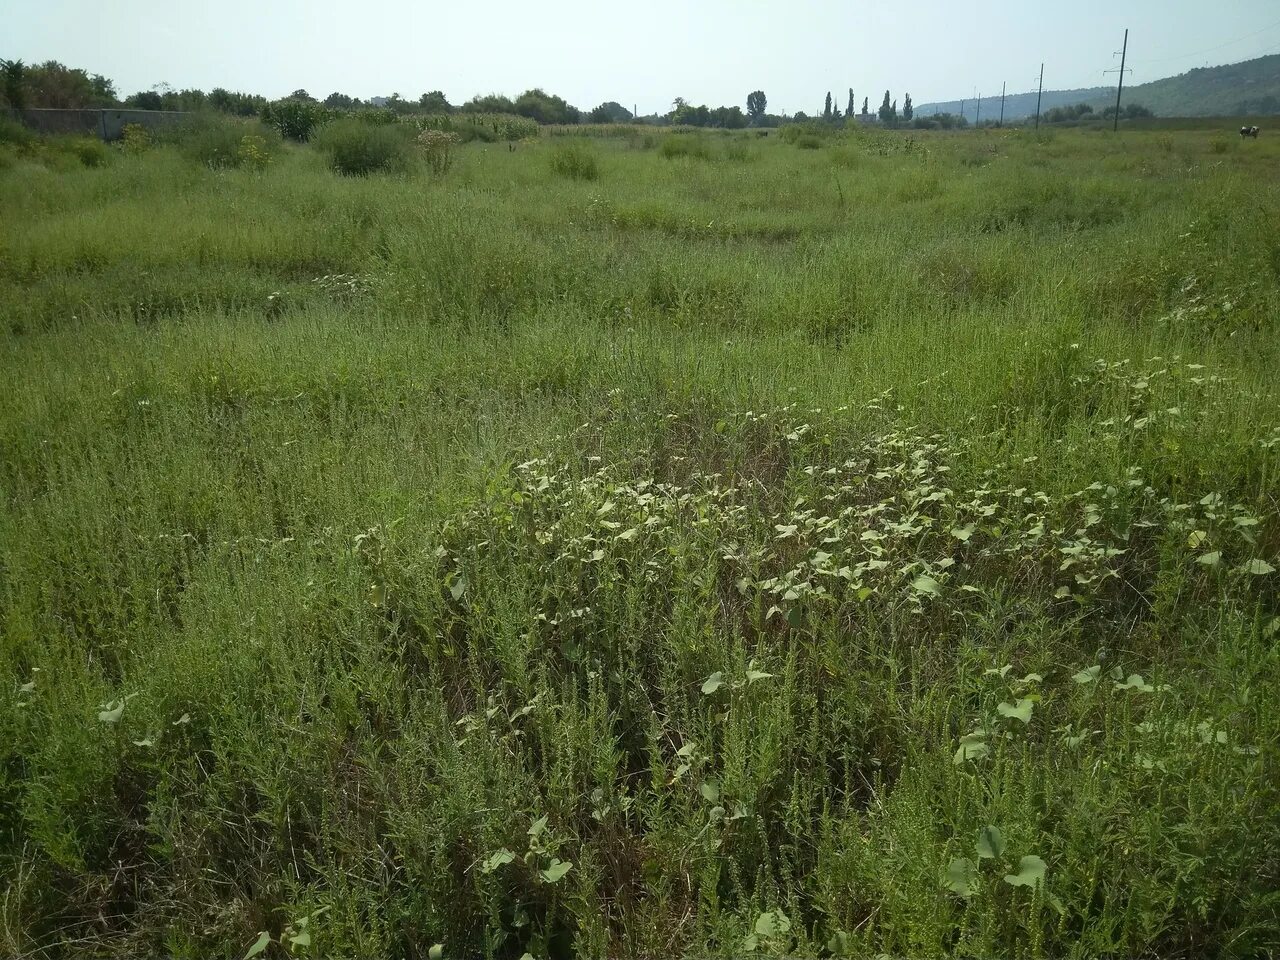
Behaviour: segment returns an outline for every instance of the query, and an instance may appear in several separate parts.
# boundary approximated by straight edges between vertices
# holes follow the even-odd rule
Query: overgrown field
[[[255,143],[252,161],[210,169],[181,146],[134,145],[87,162],[56,146],[0,151],[0,955],[20,957],[410,957],[674,956],[1263,957],[1280,949],[1280,139],[1242,141],[1226,132],[875,134],[722,137],[659,133],[454,147],[445,165],[410,158],[396,175],[340,177],[317,147]]]

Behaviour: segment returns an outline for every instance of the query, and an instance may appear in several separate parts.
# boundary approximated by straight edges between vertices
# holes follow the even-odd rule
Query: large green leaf
[[[766,937],[783,936],[791,930],[791,920],[780,910],[774,910],[760,914],[754,925],[754,932],[757,936]]]
[[[1021,698],[1014,704],[1003,702],[997,705],[997,711],[1002,717],[1020,720],[1024,724],[1028,724],[1032,716],[1034,701],[1029,698]]]
[[[968,858],[958,858],[952,860],[948,866],[944,875],[944,885],[959,896],[968,898],[976,891],[974,886],[978,873],[976,864]]]
[[[1021,886],[1034,887],[1043,881],[1046,871],[1046,865],[1042,859],[1035,855],[1027,855],[1020,858],[1017,873],[1004,875],[1004,881],[1013,886]]]
[[[976,848],[979,858],[987,859],[998,858],[1004,855],[1005,843],[1001,832],[997,826],[989,825],[982,828],[979,832]]]
[[[489,874],[506,864],[513,862],[516,855],[506,848],[502,848],[486,859],[481,865],[481,869],[482,873]]]
[[[563,862],[556,858],[553,858],[547,868],[541,871],[541,875],[546,882],[551,883],[557,882],[561,879],[569,872],[572,867],[572,862]]]
[[[258,937],[245,954],[243,960],[248,960],[263,953],[271,942],[272,938],[266,930],[259,933]]]

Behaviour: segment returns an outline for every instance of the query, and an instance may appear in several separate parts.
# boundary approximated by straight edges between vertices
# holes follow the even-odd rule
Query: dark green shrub
[[[381,172],[393,173],[405,171],[409,165],[410,147],[408,137],[413,131],[406,125],[370,125],[357,120],[345,119],[324,125],[314,137],[315,146],[328,156],[330,165],[335,171],[347,176],[360,176]]]
[[[166,135],[166,139],[177,144],[185,156],[199,164],[214,169],[236,168],[247,164],[259,168],[266,166],[280,147],[281,137],[276,128],[260,123],[246,122],[215,114],[199,114],[185,122]],[[252,148],[247,150],[246,137]]]
[[[332,119],[333,113],[320,104],[294,99],[287,99],[270,104],[262,110],[261,117],[262,121],[275,128],[286,138],[301,142],[307,142],[320,127]]]
[[[78,137],[69,141],[67,145],[68,150],[77,157],[83,166],[93,168],[104,166],[108,163],[109,153],[105,144],[100,140],[90,137]]]
[[[568,143],[555,146],[551,154],[550,163],[552,171],[558,175],[572,179],[585,180],[596,180],[599,175],[598,163],[595,153],[582,143]]]
[[[35,140],[35,135],[21,123],[17,121],[4,116],[0,116],[0,143],[9,144],[19,147],[29,146]]]

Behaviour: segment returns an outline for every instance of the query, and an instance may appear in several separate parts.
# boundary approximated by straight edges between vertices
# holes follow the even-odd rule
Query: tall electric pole
[[[1041,101],[1043,89],[1043,83],[1044,65],[1042,61],[1040,70],[1036,112],[1035,119],[1035,127],[1038,131],[1040,121],[1041,105]]]
[[[1123,87],[1123,78],[1126,71],[1125,66],[1127,54],[1127,45],[1128,29],[1126,28],[1124,36],[1124,43],[1120,54],[1122,58],[1121,65],[1119,69],[1119,75],[1115,113],[1113,125],[1113,132],[1117,132],[1120,113],[1121,96]]]
[[[976,99],[976,104],[975,127],[980,126],[981,94],[978,92]]]
[[[1002,82],[1002,89],[1000,113],[1000,117],[998,126],[1002,128],[1003,123],[1007,82]]]

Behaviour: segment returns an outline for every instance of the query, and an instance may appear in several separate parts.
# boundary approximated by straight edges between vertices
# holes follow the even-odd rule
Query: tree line
[[[763,90],[750,91],[743,107],[695,105],[678,96],[668,112],[638,116],[617,101],[606,101],[586,112],[538,87],[513,98],[497,93],[478,95],[458,105],[452,104],[441,90],[431,90],[412,100],[399,94],[363,99],[336,91],[319,100],[302,88],[275,102],[262,95],[232,91],[218,86],[210,90],[176,89],[166,83],[120,98],[111,79],[53,61],[28,65],[19,60],[0,61],[0,104],[15,108],[88,108],[119,107],[147,110],[194,111],[211,110],[244,117],[261,116],[306,105],[344,111],[386,110],[399,115],[467,114],[472,113],[521,115],[540,124],[621,123],[633,122],[715,128],[775,127],[791,121],[837,123],[852,120],[893,125],[952,128],[967,125],[963,119],[946,115],[916,118],[910,93],[904,94],[901,110],[888,89],[874,115],[869,109],[869,97],[862,98],[860,110],[852,87],[843,111],[828,90],[821,113],[811,116],[801,110],[792,116],[768,113],[768,98]],[[1044,117],[1047,122],[1079,118],[1051,111]],[[1126,118],[1137,115],[1131,105],[1122,115]],[[1061,112],[1079,108],[1055,108]]]

